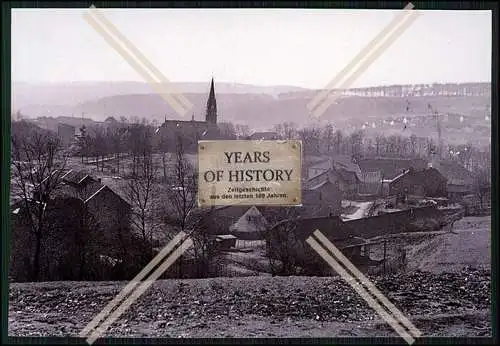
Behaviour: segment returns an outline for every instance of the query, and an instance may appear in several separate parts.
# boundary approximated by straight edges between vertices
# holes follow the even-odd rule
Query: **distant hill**
[[[329,107],[319,121],[310,117],[307,105],[318,91],[291,87],[263,87],[241,84],[216,83],[219,121],[246,124],[255,130],[267,130],[276,124],[288,121],[299,125],[332,123],[336,127],[349,132],[356,129],[365,129],[368,134],[377,132],[415,134],[419,136],[433,136],[436,132],[436,121],[429,109],[429,105],[442,115],[443,137],[449,137],[450,141],[462,140],[471,136],[482,141],[491,138],[490,107],[490,84],[486,83],[414,86],[397,86],[357,89],[350,91],[355,96],[345,96]],[[30,117],[45,116],[57,117],[61,116],[74,117],[90,117],[97,121],[102,121],[109,116],[133,118],[146,118],[150,120],[181,119],[171,107],[145,83],[78,83],[71,85],[28,86],[20,83],[13,90],[13,100],[25,106],[17,108],[13,105],[14,110],[20,109],[23,115]],[[183,94],[194,106],[193,112],[196,120],[203,120],[209,88],[209,83],[179,83],[175,86],[182,90]],[[193,114],[189,114],[185,120],[190,120]]]
[[[153,88],[149,84],[141,82],[87,82],[30,84],[22,82],[12,82],[12,101],[13,109],[19,109],[32,108],[36,106],[68,106],[115,95],[144,94],[154,93]],[[305,90],[304,88],[289,86],[257,86],[248,84],[217,82],[216,87],[218,93],[242,94],[265,94],[277,96],[281,93],[294,92]],[[183,93],[196,93],[207,94],[210,86],[209,82],[203,83],[173,83],[173,87]]]

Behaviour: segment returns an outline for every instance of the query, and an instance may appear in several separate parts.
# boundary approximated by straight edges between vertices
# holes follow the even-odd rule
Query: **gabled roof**
[[[447,161],[443,160],[438,162],[435,168],[447,179],[449,184],[460,185],[471,185],[474,181],[474,177],[473,173],[468,170],[464,167],[456,162],[452,161]]]
[[[256,206],[252,206],[233,224],[229,227],[231,231],[246,232],[256,232],[263,231],[268,225],[267,221],[259,210]],[[259,220],[258,224],[248,220],[248,217],[255,217]]]
[[[391,180],[393,179],[405,171],[411,168],[418,171],[426,169],[428,164],[425,160],[421,159],[409,159],[387,158],[366,158],[358,160],[358,164],[360,168],[363,173],[368,172],[375,172],[379,171],[383,173],[383,178]]]
[[[328,180],[323,180],[323,181],[313,186],[308,187],[307,189],[310,190],[316,190],[326,185],[326,184],[330,184],[332,183]]]
[[[73,184],[77,185],[82,183],[87,182],[95,181],[95,179],[90,176],[87,172],[83,171],[78,171],[70,169],[65,173],[61,176],[61,178],[64,182]]]
[[[348,184],[353,184],[358,183],[359,179],[355,172],[350,172],[344,169],[330,168],[319,174],[312,177],[305,181],[305,185],[307,189],[311,189],[311,182],[318,180],[325,181],[329,180],[330,174],[334,174],[338,176],[341,180]],[[320,183],[314,184],[319,185]]]
[[[348,171],[357,173],[358,175],[361,171],[359,166],[357,163],[357,159],[355,163],[354,161],[353,163],[353,157],[346,155],[336,155],[332,157],[332,158],[334,165],[337,169],[341,169],[342,168]]]
[[[275,132],[265,131],[267,132],[256,132],[252,133],[249,137],[249,139],[254,140],[272,140],[277,138],[277,133]]]
[[[224,240],[228,240],[237,239],[237,237],[233,235],[229,234],[220,234],[222,235],[218,235],[217,234],[216,239]]]
[[[345,157],[332,157],[312,165],[308,168],[315,169],[320,169],[326,171],[332,169],[336,170],[346,182],[354,182],[359,179],[358,175],[361,171],[358,165],[350,161]]]
[[[393,183],[399,180],[410,173],[410,170],[406,170],[399,174],[395,177],[391,179],[383,179],[383,182],[392,183]]]
[[[346,183],[353,184],[357,183],[359,180],[359,179],[356,173],[351,171],[349,171],[343,168],[339,169],[336,169],[336,170],[341,177]]]
[[[425,184],[434,183],[438,183],[446,179],[437,169],[433,168],[428,168],[421,171],[408,170],[402,173],[388,182],[395,182],[399,180],[405,176],[410,175],[414,176],[418,180]]]
[[[174,132],[179,132],[186,136],[197,136],[201,139],[206,138],[206,139],[217,138],[221,135],[221,130],[218,124],[211,123],[203,121],[196,121],[192,120],[188,121],[176,120],[165,120],[161,126],[155,130],[155,134],[159,134],[160,137],[169,134],[173,131]]]
[[[107,186],[98,181],[91,176],[84,172],[78,171],[68,170],[62,177],[63,184],[55,191],[55,196],[62,197],[68,196],[80,199],[86,204],[104,190],[108,190],[125,202],[125,203],[130,204],[126,199]]]
[[[204,220],[210,224],[206,224],[211,228],[215,228],[212,230],[217,233],[220,232],[228,232],[231,226],[237,222],[250,208],[249,206],[221,206],[215,207],[211,210],[205,214],[204,211],[198,211],[193,213],[193,215],[199,212],[203,220]]]
[[[332,168],[332,163],[330,159],[328,159],[314,164],[309,167],[309,168],[314,169],[323,169],[327,170],[331,168]]]

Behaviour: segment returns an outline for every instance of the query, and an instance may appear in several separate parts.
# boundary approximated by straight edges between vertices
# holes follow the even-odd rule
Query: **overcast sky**
[[[367,44],[392,20],[397,11],[349,10],[208,9],[146,10],[127,9],[123,10],[104,10],[107,18],[171,81],[184,82],[206,82],[213,75],[218,82],[230,82],[263,85],[292,85],[313,88],[322,88]],[[442,82],[489,82],[491,74],[491,11],[423,11],[421,15],[373,65],[354,83],[353,87],[394,84],[408,84]],[[12,79],[16,81],[37,82],[99,81],[144,81],[141,77],[83,18],[84,9],[23,10],[12,10]]]

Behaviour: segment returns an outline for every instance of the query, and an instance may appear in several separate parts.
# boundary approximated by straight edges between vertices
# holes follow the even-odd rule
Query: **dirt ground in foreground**
[[[189,280],[168,280],[157,282],[123,315],[108,329],[107,336],[148,337],[324,337],[347,336],[398,336],[342,279],[334,277],[255,277],[251,278],[224,278]],[[488,272],[466,269],[459,273],[437,275],[429,273],[417,272],[404,276],[389,276],[383,279],[372,278],[377,287],[421,330],[424,336],[487,336],[491,335],[490,298],[490,276]],[[83,327],[121,290],[125,283],[115,283],[58,282],[58,283],[12,284],[9,293],[9,336],[77,336]]]
[[[105,335],[128,337],[276,337],[397,336],[396,332],[340,277],[283,277],[255,276],[249,277],[184,280],[165,280],[156,282],[111,326]],[[456,223],[452,233],[440,235],[414,245],[408,255],[411,265],[406,273],[370,277],[377,288],[426,336],[491,336],[490,255],[490,217],[467,217]],[[12,283],[9,289],[9,336],[75,336],[117,295],[128,282],[48,282],[44,283]]]

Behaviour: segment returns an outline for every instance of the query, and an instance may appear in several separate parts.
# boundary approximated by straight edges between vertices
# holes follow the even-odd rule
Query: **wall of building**
[[[75,139],[76,127],[65,124],[58,124],[57,133],[58,133],[58,137],[61,142],[62,146],[68,146],[74,142]]]
[[[100,224],[103,231],[121,229],[128,227],[130,223],[130,206],[112,191],[108,188],[105,188],[88,202],[89,210],[97,219]]]
[[[438,197],[442,197],[447,195],[447,182],[442,176],[432,175],[426,176],[421,172],[409,172],[395,181],[390,183],[389,190],[390,194],[407,194],[419,196]]]
[[[415,227],[415,222],[434,219],[439,223],[445,220],[446,216],[451,212],[440,210],[434,207],[422,207],[396,212],[344,222],[351,230],[353,235],[365,238],[370,238],[387,234],[392,234],[408,232],[423,231],[425,230]],[[429,228],[427,231],[431,231]]]

